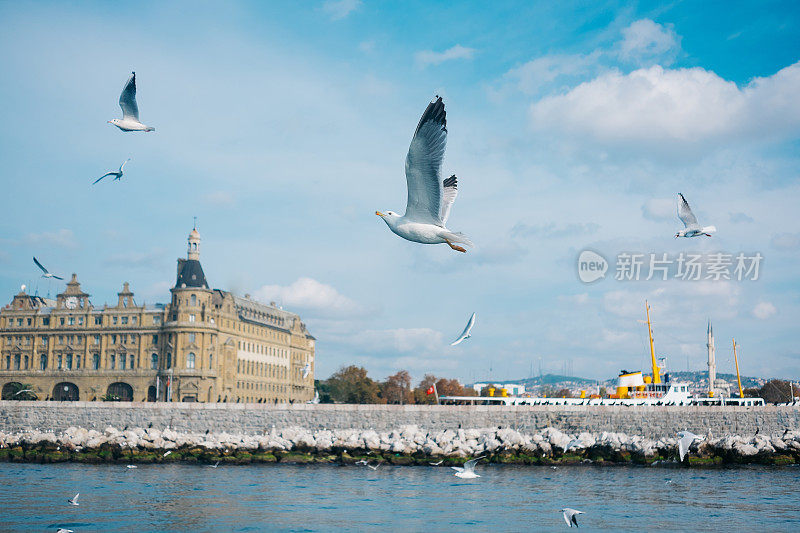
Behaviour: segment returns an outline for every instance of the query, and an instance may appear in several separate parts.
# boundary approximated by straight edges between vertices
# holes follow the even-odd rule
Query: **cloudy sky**
[[[210,284],[299,311],[318,340],[318,374],[323,378],[345,363],[363,364],[377,379],[403,368],[419,379],[427,371],[464,380],[521,378],[533,372],[560,372],[568,362],[577,376],[609,378],[622,368],[643,368],[648,360],[643,300],[650,300],[657,349],[673,369],[704,369],[706,319],[714,320],[719,371],[731,371],[730,338],[737,337],[744,374],[799,377],[800,151],[800,10],[795,2],[759,2],[711,8],[692,3],[558,3],[558,7],[505,2],[448,3],[340,1],[271,4],[227,2],[224,9],[190,3],[0,4],[0,295],[7,302],[24,282],[45,295],[63,287],[38,278],[32,255],[61,275],[76,272],[96,306],[113,301],[124,280],[130,282],[139,303],[166,302],[194,215],[203,238],[201,259]],[[374,213],[377,209],[403,212],[405,200],[404,157],[419,116],[435,93],[444,96],[450,136],[442,172],[458,174],[460,191],[448,225],[468,235],[478,246],[463,256],[444,246],[423,246],[398,239]],[[682,252],[762,255],[758,280],[615,280],[616,257],[621,253],[677,256]],[[141,120],[157,129],[153,134],[124,134],[105,122],[119,115],[117,97],[131,70],[136,70]],[[701,221],[719,229],[712,239],[676,239],[675,195],[684,192]],[[588,248],[610,261],[606,277],[587,285],[577,278],[577,256]],[[473,337],[454,349],[448,346],[474,310],[479,314]],[[90,182],[131,157],[123,182]]]

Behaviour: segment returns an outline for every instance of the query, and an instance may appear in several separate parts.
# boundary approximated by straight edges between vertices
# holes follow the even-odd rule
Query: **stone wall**
[[[702,434],[710,430],[715,436],[764,434],[781,436],[787,430],[800,430],[800,406],[732,407],[686,406],[508,406],[338,405],[333,404],[270,406],[240,404],[186,403],[182,404],[71,402],[30,402],[0,401],[0,431],[13,432],[32,430],[61,432],[71,426],[102,430],[108,426],[119,428],[135,427],[164,429],[168,427],[179,432],[231,432],[249,434],[262,434],[274,428],[302,427],[309,430],[332,429],[373,429],[377,431],[391,431],[405,425],[416,425],[424,431],[465,428],[487,428],[500,426],[531,434],[546,427],[552,427],[568,433],[609,431],[658,438],[673,437],[679,431],[688,429]]]

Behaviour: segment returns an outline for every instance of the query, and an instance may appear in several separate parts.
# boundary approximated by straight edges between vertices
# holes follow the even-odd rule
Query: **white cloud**
[[[622,30],[623,38],[618,44],[620,58],[627,61],[631,61],[640,64],[651,64],[658,63],[664,65],[668,65],[672,63],[680,50],[681,37],[677,35],[672,24],[663,25],[648,19],[642,19],[634,22],[626,28]]]
[[[426,51],[420,51],[415,54],[415,58],[418,64],[423,67],[430,65],[437,65],[449,60],[464,59],[471,59],[474,55],[475,49],[462,46],[458,44],[442,52]]]
[[[360,313],[361,309],[356,303],[338,292],[335,288],[310,278],[302,277],[288,286],[272,285],[265,285],[255,291],[255,297],[264,302],[276,301],[279,305],[283,305],[292,310],[306,313],[311,317],[340,316],[352,316]]]
[[[55,246],[70,249],[74,249],[78,247],[73,231],[69,229],[60,229],[54,232],[29,233],[22,238],[21,244],[34,247],[47,246]]]
[[[415,354],[430,353],[442,348],[443,344],[441,333],[429,328],[400,328],[384,330],[367,330],[359,332],[352,336],[348,343],[355,349],[371,352],[369,355],[404,353],[405,354]]]
[[[733,223],[739,224],[740,223],[753,223],[754,219],[748,215],[742,212],[733,212],[729,214],[729,220]]]
[[[586,138],[597,146],[642,147],[668,152],[672,150],[703,151],[711,145],[719,145],[734,140],[778,139],[800,132],[800,106],[796,106],[796,96],[800,90],[800,63],[796,63],[769,77],[756,79],[743,88],[702,68],[670,69],[654,66],[624,74],[616,70],[605,73],[564,93],[546,97],[531,105],[530,116],[533,128],[551,134],[560,133],[569,138]]]
[[[510,87],[528,95],[534,95],[540,92],[544,87],[554,87],[560,89],[568,84],[571,86],[588,74],[596,72],[599,66],[597,62],[601,54],[598,50],[590,54],[556,54],[539,57],[506,72],[500,82],[500,86],[494,92],[499,93]]]
[[[768,302],[760,302],[753,308],[752,312],[753,316],[759,319],[763,320],[767,319],[771,317],[777,313],[777,309],[772,303]]]
[[[328,0],[323,3],[322,8],[323,12],[329,15],[331,20],[340,20],[346,17],[362,4],[361,0]]]
[[[641,207],[644,218],[655,221],[669,220],[676,217],[676,204],[675,200],[669,199],[649,199]]]
[[[784,250],[791,250],[800,248],[800,233],[780,233],[772,236],[771,240],[771,244],[773,248]]]
[[[148,252],[130,252],[112,255],[105,260],[105,264],[109,266],[122,267],[128,268],[133,267],[149,268],[163,270],[167,255],[164,249],[155,249]]]

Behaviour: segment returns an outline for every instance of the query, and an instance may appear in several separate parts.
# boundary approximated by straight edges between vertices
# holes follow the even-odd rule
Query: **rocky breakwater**
[[[673,438],[654,439],[611,432],[570,434],[549,427],[529,435],[510,429],[496,428],[425,431],[416,426],[404,426],[390,432],[378,432],[371,430],[310,430],[296,426],[263,434],[205,433],[180,433],[170,429],[141,428],[119,429],[110,426],[102,431],[71,427],[60,433],[29,431],[17,433],[0,433],[0,461],[51,462],[63,461],[124,463],[215,462],[237,464],[255,462],[328,463],[351,464],[361,460],[399,465],[425,465],[441,459],[444,466],[459,464],[470,457],[485,456],[489,462],[534,465],[577,464],[581,463],[612,464],[673,465],[678,463],[677,439]],[[786,431],[781,437],[764,435],[707,437],[692,444],[684,465],[711,465],[752,463],[786,465],[800,463],[800,431]]]

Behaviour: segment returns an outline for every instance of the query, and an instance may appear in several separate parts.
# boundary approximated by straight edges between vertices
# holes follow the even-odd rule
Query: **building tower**
[[[708,368],[709,375],[708,380],[709,396],[713,398],[715,389],[716,377],[715,351],[713,333],[713,328],[709,319],[707,333]]]

